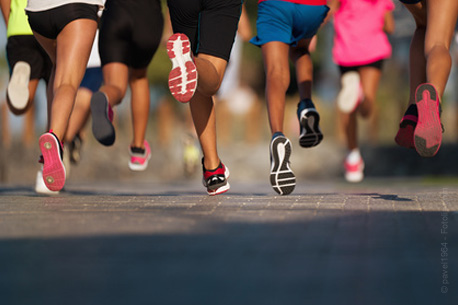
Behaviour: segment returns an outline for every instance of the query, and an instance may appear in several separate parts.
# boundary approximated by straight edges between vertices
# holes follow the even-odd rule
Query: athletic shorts
[[[98,91],[101,86],[103,81],[103,77],[102,68],[100,67],[95,67],[91,68],[87,68],[84,76],[80,85],[80,87],[86,88],[94,93],[94,92]]]
[[[167,0],[173,29],[174,33],[184,33],[190,40],[193,53],[196,55],[200,53],[217,57],[228,61],[234,41],[241,13],[242,5],[242,0]]]
[[[341,75],[345,74],[347,72],[354,71],[358,71],[360,68],[369,67],[375,68],[379,70],[382,70],[384,60],[377,60],[377,61],[370,63],[362,65],[354,66],[340,66],[339,64],[339,68]]]
[[[102,15],[99,40],[99,47],[102,66],[114,62],[119,62],[135,69],[142,69],[147,67],[151,61],[161,41],[164,21],[162,13],[161,4],[160,0],[116,0],[116,1],[106,1],[106,8]]]
[[[405,4],[415,4],[421,2],[421,0],[398,0],[401,2]]]
[[[10,36],[7,41],[6,51],[7,51],[6,55],[9,67],[10,77],[15,64],[19,61],[27,62],[31,67],[31,72],[30,79],[43,79],[48,83],[52,69],[52,63],[48,55],[38,42],[33,35],[19,35],[15,36]]]
[[[308,39],[313,37],[316,33],[323,21],[329,11],[329,7],[325,5],[316,6],[299,4],[283,1],[274,1],[272,0],[259,3],[258,8],[258,14],[256,23],[257,35],[249,41],[256,46],[261,46],[269,42],[276,41],[282,42],[295,47],[301,39]]]
[[[51,39],[56,39],[58,35],[67,24],[78,19],[90,19],[98,21],[97,11],[98,12],[100,6],[82,3],[73,3],[60,6],[49,10],[37,12],[26,11],[31,29],[44,37]]]

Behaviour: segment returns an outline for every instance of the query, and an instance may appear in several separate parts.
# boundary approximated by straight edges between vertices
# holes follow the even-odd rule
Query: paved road
[[[66,192],[54,197],[36,196],[28,185],[0,185],[0,304],[67,304],[123,304],[259,304],[263,305],[318,304],[426,304],[458,304],[458,213],[458,184],[426,184],[418,180],[407,183],[402,180],[369,180],[355,187],[337,182],[301,182],[292,196],[277,197],[267,184],[233,184],[231,191],[224,196],[212,197],[205,196],[201,185],[196,181],[171,185],[128,183],[118,184],[86,183],[68,184]]]

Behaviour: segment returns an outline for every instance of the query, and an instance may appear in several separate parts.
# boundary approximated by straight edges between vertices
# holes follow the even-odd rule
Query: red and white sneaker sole
[[[438,151],[440,147],[442,139],[442,128],[439,113],[439,97],[437,91],[433,85],[425,83],[418,86],[415,97],[418,111],[418,121],[414,133],[414,142],[415,148],[419,155],[423,157],[433,157]]]
[[[39,146],[43,156],[44,161],[42,174],[44,183],[49,190],[54,191],[60,191],[64,187],[65,183],[66,175],[65,168],[60,156],[59,149],[60,144],[56,138],[50,133],[44,133],[39,139]]]
[[[183,34],[177,33],[170,37],[167,43],[167,53],[172,63],[172,69],[169,75],[168,83],[170,91],[173,97],[180,102],[185,103],[189,102],[194,95],[197,87],[197,69],[192,57],[191,45],[187,36]]]

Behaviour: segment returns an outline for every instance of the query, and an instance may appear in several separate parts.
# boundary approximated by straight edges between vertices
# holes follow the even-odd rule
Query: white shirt
[[[25,10],[27,11],[36,12],[43,11],[55,8],[63,5],[75,3],[86,3],[88,4],[99,5],[102,9],[104,2],[103,0],[28,0],[28,2],[27,6]]]

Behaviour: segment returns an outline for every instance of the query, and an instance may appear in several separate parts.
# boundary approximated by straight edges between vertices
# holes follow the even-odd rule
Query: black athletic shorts
[[[13,36],[10,36],[7,41],[6,51],[6,55],[9,67],[10,77],[15,64],[19,61],[27,62],[31,67],[31,72],[30,79],[43,79],[48,83],[52,69],[52,63],[48,55],[38,42],[33,35],[17,35]]]
[[[58,35],[67,24],[78,19],[90,19],[98,21],[97,13],[99,9],[99,6],[85,3],[73,3],[60,6],[46,11],[34,12],[26,11],[30,25],[32,30],[49,39],[56,39]]]
[[[183,33],[187,35],[191,42],[191,46],[194,54],[196,55],[200,53],[211,55],[228,61],[236,33],[241,12],[242,6],[242,0],[167,0],[170,13],[173,30],[176,33]]]
[[[379,60],[377,61],[363,65],[353,66],[340,66],[339,64],[339,67],[341,75],[342,75],[347,72],[353,71],[357,71],[361,68],[367,67],[371,67],[375,68],[379,70],[382,70],[384,60]]]
[[[101,22],[99,41],[100,58],[103,66],[109,63],[116,62],[123,63],[132,68],[137,69],[146,68],[152,59],[161,41],[164,22],[160,0],[108,0],[105,5],[105,9],[102,15]]]

